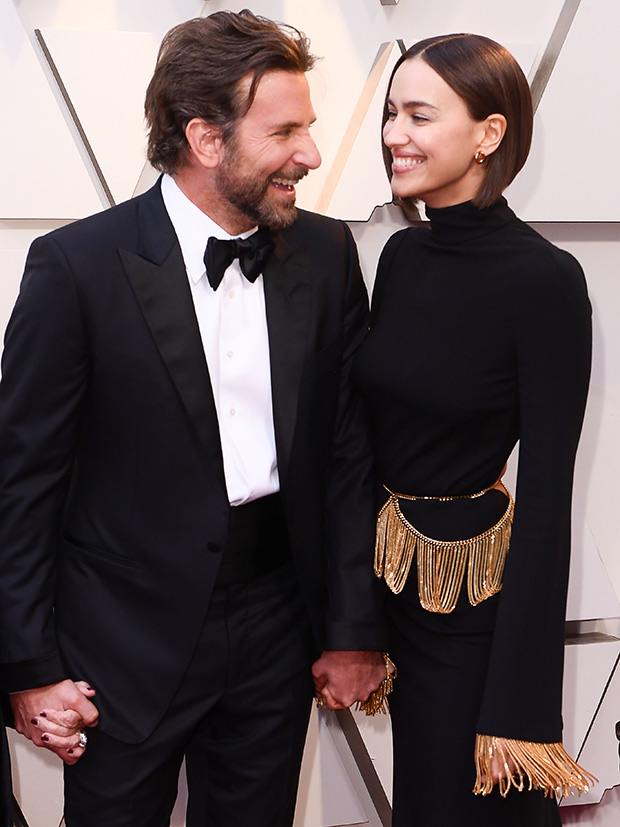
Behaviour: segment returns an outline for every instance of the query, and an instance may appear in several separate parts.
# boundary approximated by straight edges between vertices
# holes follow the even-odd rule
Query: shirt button
[[[228,294],[229,298],[232,299],[235,297],[235,292],[234,290],[230,290]]]
[[[230,410],[230,414],[231,416],[235,416],[236,412],[236,410],[235,408],[231,408]]]
[[[233,355],[233,351],[228,351],[227,354],[228,358],[232,358],[234,354]]]

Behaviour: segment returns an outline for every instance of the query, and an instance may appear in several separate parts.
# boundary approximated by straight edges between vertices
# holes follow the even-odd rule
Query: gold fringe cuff
[[[419,599],[424,609],[439,613],[450,613],[456,605],[466,570],[469,602],[474,606],[501,590],[503,572],[510,542],[515,502],[507,488],[508,505],[505,513],[495,525],[483,533],[464,540],[442,541],[427,537],[410,524],[401,511],[399,499],[421,499],[416,497],[392,493],[386,488],[390,496],[378,515],[374,570],[377,577],[384,577],[389,588],[397,594],[403,590],[416,550]],[[435,499],[450,500],[456,497],[443,497]],[[477,497],[489,490],[468,497]]]
[[[395,666],[386,652],[383,652],[383,657],[386,669],[386,676],[380,685],[369,697],[365,702],[358,701],[356,705],[356,710],[365,712],[366,716],[373,716],[379,713],[384,714],[389,714],[389,708],[388,695],[393,691],[393,681],[397,676],[397,671]]]
[[[574,795],[574,787],[578,794],[588,791],[590,786],[598,781],[596,777],[579,766],[568,754],[561,743],[544,743],[528,742],[478,734],[476,738],[475,757],[477,776],[473,792],[484,796],[489,794],[494,786],[492,774],[493,760],[504,769],[504,776],[497,782],[502,796],[506,797],[511,786],[518,791],[537,789],[544,790],[546,796],[555,792],[560,796]]]
[[[364,711],[367,716],[373,716],[379,713],[384,714],[389,714],[389,708],[388,695],[393,691],[393,681],[397,676],[397,669],[387,653],[382,653],[386,671],[386,676],[376,690],[372,692],[365,702],[358,701],[355,706],[356,711]],[[328,704],[322,694],[317,692],[315,696],[315,702],[318,709],[323,710],[329,710]]]

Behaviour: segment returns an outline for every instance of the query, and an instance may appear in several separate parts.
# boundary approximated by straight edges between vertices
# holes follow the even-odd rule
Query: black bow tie
[[[235,258],[239,258],[240,267],[243,274],[250,282],[254,282],[263,270],[266,262],[274,246],[271,232],[268,227],[263,226],[246,239],[221,240],[214,237],[209,238],[204,257],[204,261],[209,282],[213,289],[217,290],[225,272]]]

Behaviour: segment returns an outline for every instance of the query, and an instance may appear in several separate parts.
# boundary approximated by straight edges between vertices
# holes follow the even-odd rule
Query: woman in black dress
[[[419,42],[401,57],[392,76],[385,105],[383,135],[388,173],[397,198],[424,200],[430,224],[396,232],[381,254],[373,296],[371,330],[356,363],[356,376],[370,409],[382,495],[377,536],[376,571],[389,585],[393,656],[400,672],[391,704],[394,739],[394,827],[544,827],[561,824],[554,794],[585,790],[593,778],[572,761],[561,745],[561,694],[573,465],[584,412],[590,368],[590,308],[581,267],[569,254],[554,247],[515,216],[501,195],[526,160],[531,139],[532,107],[528,84],[511,54],[487,37],[449,34]],[[517,439],[520,443],[516,506],[499,479]]]

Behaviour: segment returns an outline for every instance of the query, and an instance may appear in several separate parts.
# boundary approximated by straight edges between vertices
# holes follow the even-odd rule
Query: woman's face
[[[475,196],[484,178],[484,168],[473,159],[485,136],[485,123],[472,119],[462,98],[419,56],[405,61],[398,69],[393,79],[388,100],[388,119],[383,129],[383,139],[393,158],[391,188],[396,196],[420,198],[430,207],[443,207],[466,202]]]

